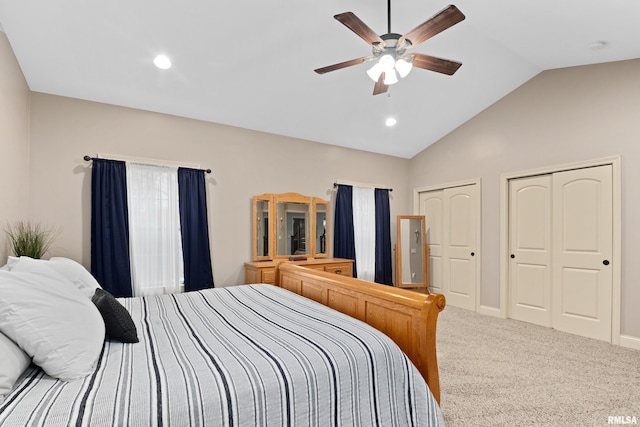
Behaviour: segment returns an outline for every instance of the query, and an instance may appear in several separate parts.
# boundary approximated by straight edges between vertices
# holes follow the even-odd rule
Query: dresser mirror
[[[328,224],[329,202],[296,193],[286,193],[282,194],[265,194],[253,197],[253,260],[258,261],[288,258],[292,256],[307,257],[328,257]]]
[[[296,202],[284,200],[278,200],[276,204],[276,219],[277,223],[276,244],[276,256],[280,257],[284,256],[299,255],[301,256],[310,254],[309,248],[307,244],[308,240],[310,223],[310,203],[306,202]]]
[[[406,288],[428,288],[428,250],[425,239],[426,235],[425,216],[419,215],[413,215],[409,216],[397,216],[397,223],[396,267],[396,286]]]

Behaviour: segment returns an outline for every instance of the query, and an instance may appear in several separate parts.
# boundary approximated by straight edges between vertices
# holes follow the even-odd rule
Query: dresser
[[[276,268],[279,263],[290,263],[308,268],[315,269],[348,276],[353,276],[353,260],[338,258],[319,258],[317,259],[309,259],[302,261],[291,261],[285,260],[267,261],[245,262],[245,284],[258,283],[264,283],[278,285],[276,275]]]

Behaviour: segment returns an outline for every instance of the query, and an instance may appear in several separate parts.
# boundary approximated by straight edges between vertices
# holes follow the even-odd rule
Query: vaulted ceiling
[[[415,51],[464,63],[452,77],[416,68],[384,95],[372,96],[373,83],[366,74],[368,63],[320,75],[313,72],[316,68],[371,54],[371,47],[332,17],[337,13],[352,11],[379,35],[387,32],[387,1],[310,1],[292,0],[257,1],[165,0],[115,0],[105,1],[69,0],[0,0],[0,24],[9,40],[31,90],[176,115],[405,158],[412,157],[543,70],[621,60],[640,57],[640,2],[636,0],[461,0],[454,3],[466,16],[465,20],[416,47]],[[427,0],[393,0],[391,6],[391,31],[404,34],[450,4]],[[151,63],[157,54],[166,54],[174,65],[168,70],[159,70]],[[384,126],[388,115],[398,120],[394,127]]]

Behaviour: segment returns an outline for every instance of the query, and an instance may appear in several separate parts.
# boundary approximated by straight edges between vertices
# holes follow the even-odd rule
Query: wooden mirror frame
[[[428,264],[429,260],[428,253],[428,246],[426,242],[426,220],[424,215],[399,215],[397,218],[397,231],[396,260],[396,277],[395,286],[403,288],[426,288],[427,292],[429,284],[428,275]],[[422,252],[422,282],[403,282],[403,243],[402,220],[420,220],[419,236],[417,236],[419,246]]]
[[[308,229],[308,233],[305,237],[306,241],[306,253],[300,255],[309,258],[325,258],[329,257],[329,247],[330,237],[329,228],[330,206],[329,201],[318,198],[306,196],[298,193],[285,193],[279,194],[265,193],[265,194],[254,196],[252,206],[252,251],[253,261],[260,261],[289,259],[290,254],[277,254],[278,229],[278,225],[280,221],[277,217],[278,207],[278,203],[300,203],[309,205],[308,214]],[[265,256],[258,253],[258,234],[260,229],[259,225],[260,217],[258,210],[260,201],[269,201],[268,216],[270,219],[268,229],[268,255]],[[316,209],[318,205],[326,205],[326,231],[325,235],[326,247],[325,253],[319,252],[316,247]]]
[[[252,200],[252,210],[253,214],[252,225],[252,256],[254,261],[271,260],[275,253],[274,241],[273,237],[275,232],[274,209],[274,201],[272,195],[268,194],[264,194],[259,196],[254,196]],[[267,212],[270,220],[266,228],[267,236],[267,255],[260,255],[258,240],[260,230],[264,230],[264,227],[261,227],[263,218],[260,214],[263,210],[259,208],[260,202],[267,202],[268,206]]]

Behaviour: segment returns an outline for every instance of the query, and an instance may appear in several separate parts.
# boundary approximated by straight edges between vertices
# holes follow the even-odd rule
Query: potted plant
[[[58,234],[57,230],[50,228],[44,228],[41,224],[28,221],[19,221],[12,225],[10,223],[5,230],[8,237],[11,248],[16,257],[27,256],[35,259],[39,259],[46,253]]]

